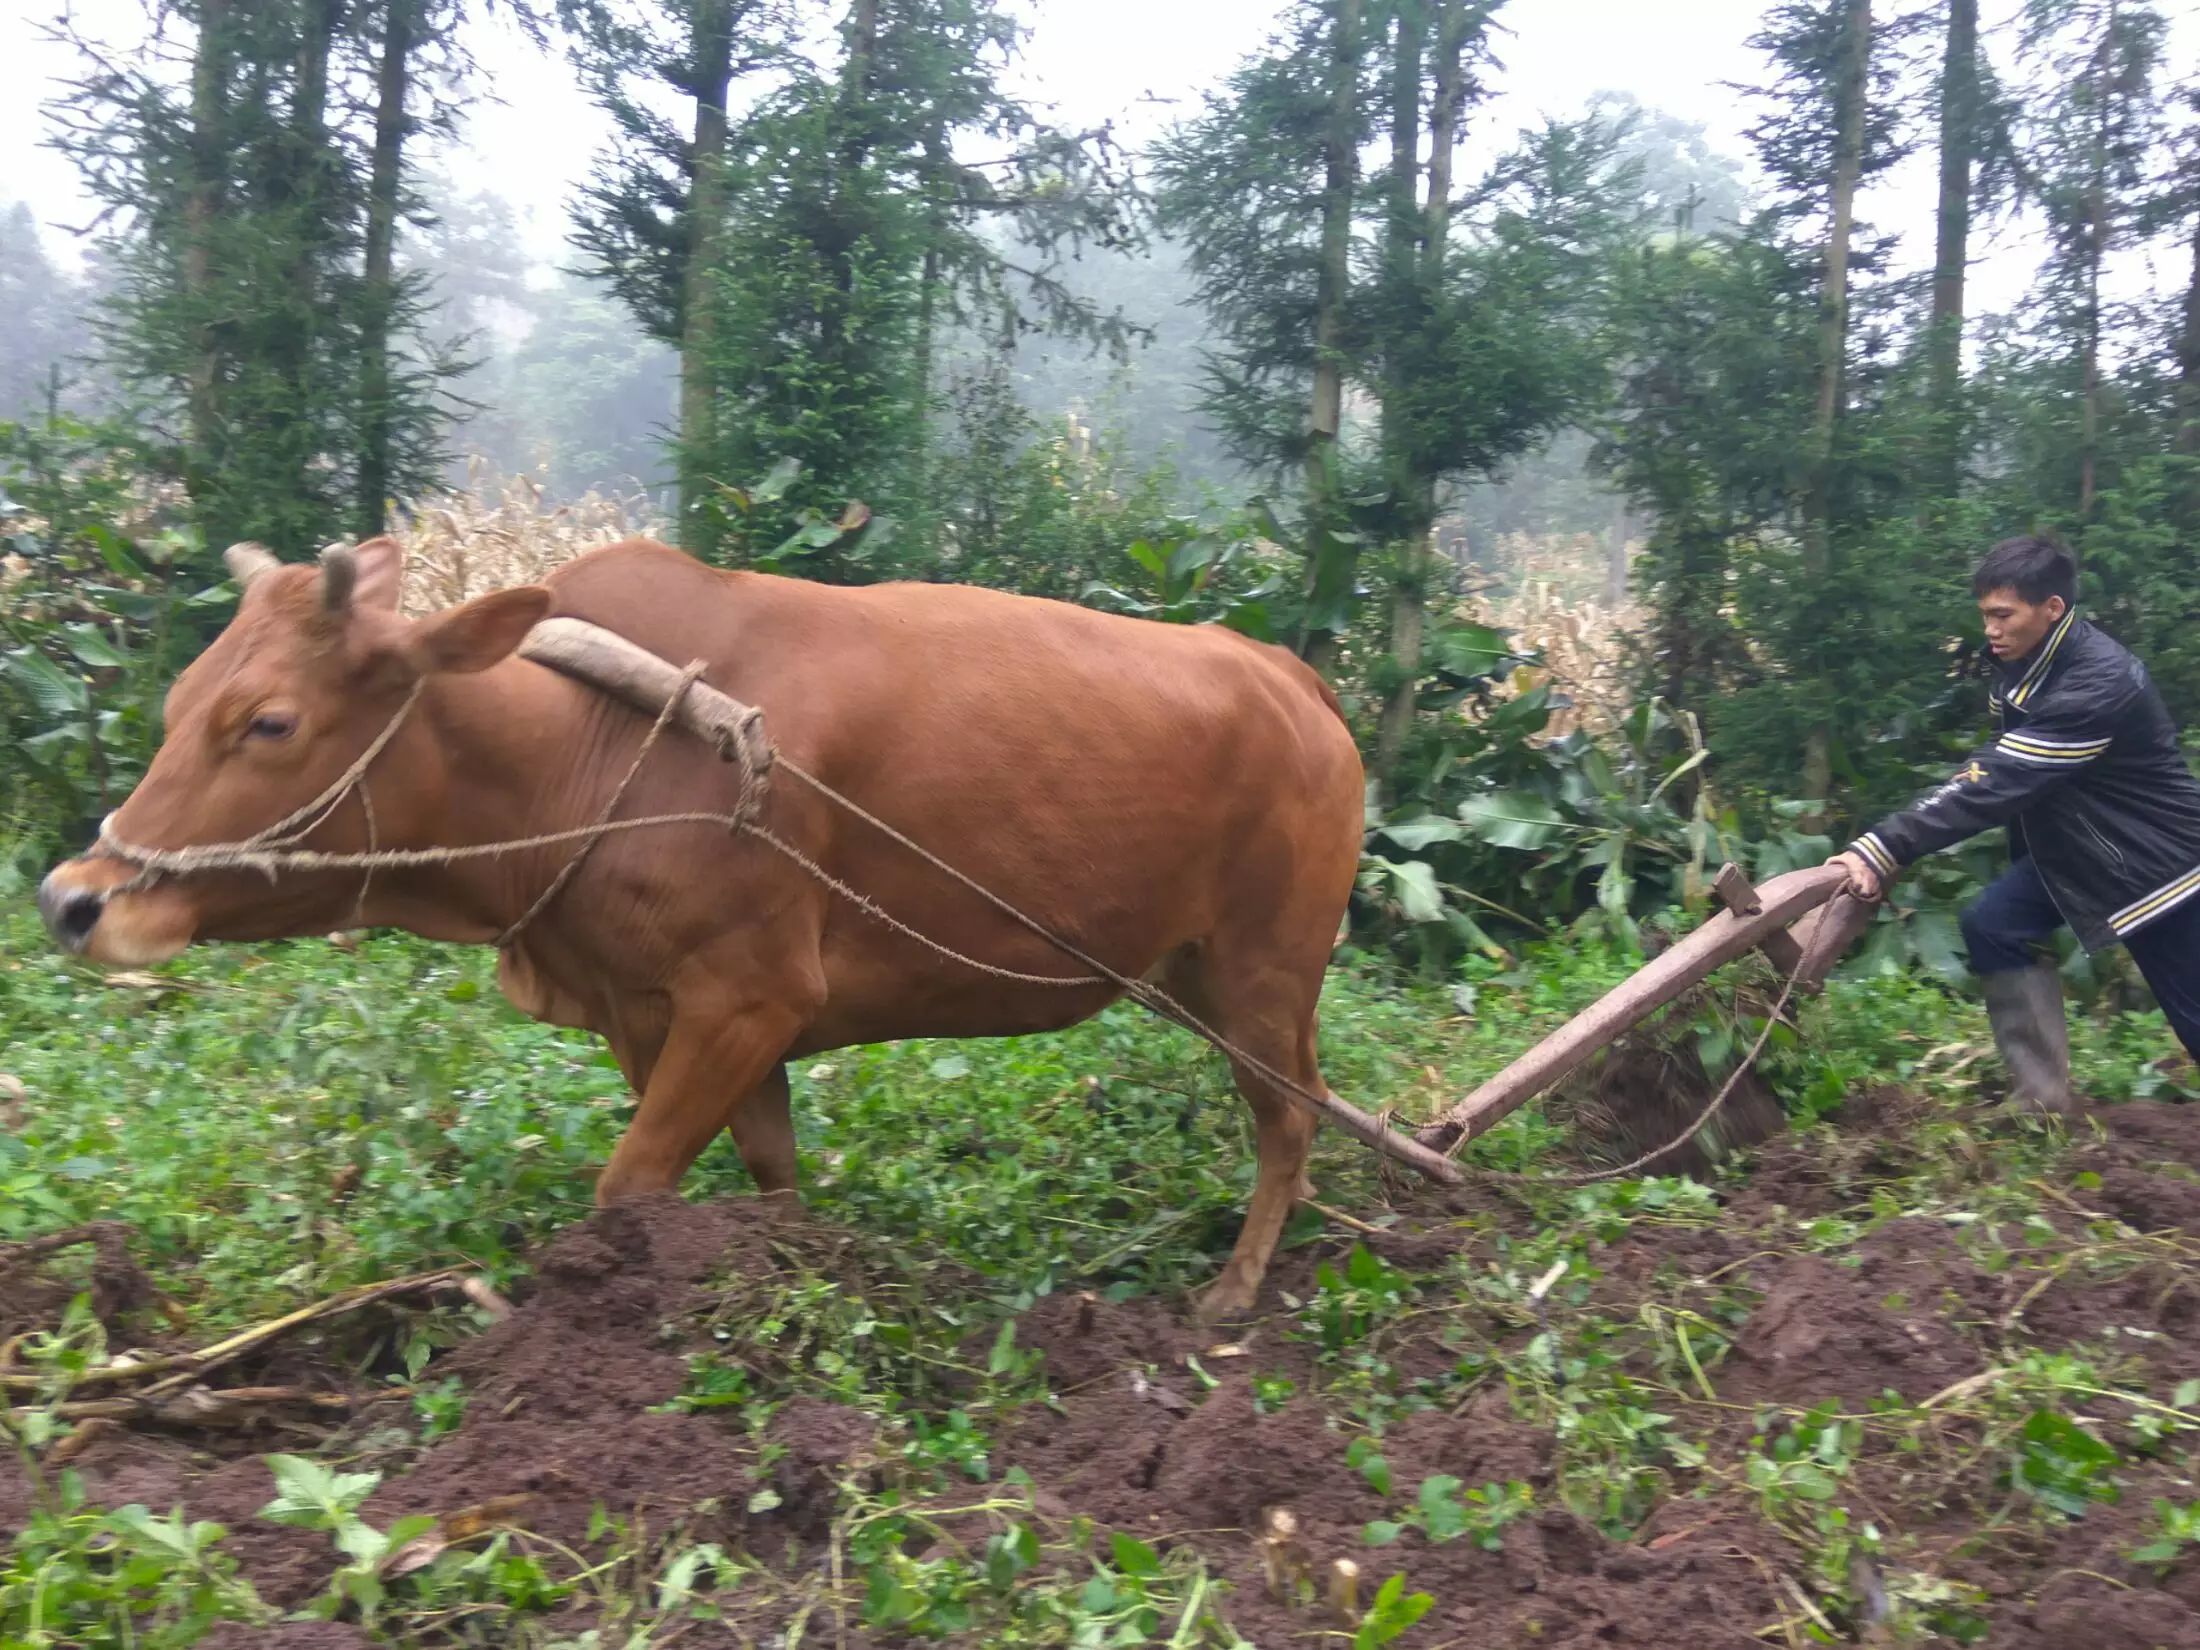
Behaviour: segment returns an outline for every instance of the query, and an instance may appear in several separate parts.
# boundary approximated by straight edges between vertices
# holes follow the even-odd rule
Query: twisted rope
[[[613,791],[581,845],[521,916],[504,930],[493,943],[498,951],[507,948],[568,884],[604,838],[606,827],[668,724],[672,721],[692,686],[706,670],[705,662],[697,659],[685,667],[620,782]],[[744,796],[749,782],[744,778]]]
[[[740,799],[733,812],[681,811],[620,820],[613,817],[692,686],[708,669],[699,659],[686,666],[621,779],[593,822],[587,825],[482,844],[382,850],[376,844],[377,826],[366,784],[368,770],[412,712],[421,691],[421,682],[362,754],[323,792],[276,823],[237,842],[157,849],[122,840],[104,820],[99,839],[106,852],[138,867],[138,874],[113,891],[132,892],[166,876],[237,870],[257,871],[273,882],[280,873],[363,871],[364,877],[353,920],[361,915],[375,871],[433,868],[571,844],[579,847],[526,910],[491,943],[507,948],[573,880],[600,842],[613,834],[679,825],[707,826],[753,837],[881,925],[962,966],[1014,983],[1073,988],[1111,983],[1103,974],[1069,977],[1038,975],[1000,967],[956,951],[899,919],[754,819],[763,785],[755,761],[741,741],[719,739],[720,754],[737,762],[742,773]],[[830,800],[914,852],[1044,937],[1049,931],[777,752],[773,765],[788,770]],[[364,851],[321,851],[297,846],[356,789],[366,810],[370,846]]]

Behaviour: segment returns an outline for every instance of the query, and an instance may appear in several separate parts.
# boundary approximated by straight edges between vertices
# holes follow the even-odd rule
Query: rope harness
[[[1367,1144],[1445,1183],[1463,1178],[1459,1166],[1387,1126],[1387,1113],[1373,1118],[1326,1092],[1310,1089],[1215,1030],[1162,988],[1114,970],[772,748],[761,762],[745,739],[718,738],[719,754],[741,767],[741,790],[734,812],[680,811],[619,820],[614,815],[707,664],[697,659],[682,670],[624,774],[593,821],[585,826],[480,844],[409,849],[380,849],[367,772],[414,712],[427,679],[418,680],[386,726],[332,784],[304,806],[242,841],[161,850],[125,841],[103,820],[98,838],[102,851],[138,869],[109,896],[148,887],[164,877],[227,871],[257,871],[272,883],[284,872],[363,872],[352,921],[359,924],[376,871],[443,867],[574,843],[576,849],[533,902],[492,942],[500,951],[509,947],[573,880],[600,842],[613,834],[676,826],[709,826],[755,839],[873,921],[954,964],[1009,983],[1061,989],[1112,986],[1143,1007],[1206,1041],[1242,1068],[1312,1108]],[[902,921],[770,829],[760,818],[771,772],[782,770],[829,803],[895,843],[1090,973],[1073,976],[1038,975],[1006,968],[958,951]],[[355,791],[361,803],[370,845],[364,851],[328,852],[301,846]]]

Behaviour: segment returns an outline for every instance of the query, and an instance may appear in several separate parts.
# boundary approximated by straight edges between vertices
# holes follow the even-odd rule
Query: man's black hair
[[[1997,590],[2014,590],[2026,603],[2043,604],[2050,596],[2060,596],[2067,606],[2076,603],[2077,565],[2071,551],[2054,537],[2029,535],[2010,538],[1998,543],[1979,565],[1970,582],[1973,598],[1983,598]]]

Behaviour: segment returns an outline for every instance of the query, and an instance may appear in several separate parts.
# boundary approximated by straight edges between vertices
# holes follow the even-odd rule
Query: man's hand
[[[1826,863],[1845,867],[1849,875],[1848,891],[1858,899],[1869,901],[1877,899],[1881,892],[1879,874],[1862,856],[1852,852],[1843,852],[1830,858]]]

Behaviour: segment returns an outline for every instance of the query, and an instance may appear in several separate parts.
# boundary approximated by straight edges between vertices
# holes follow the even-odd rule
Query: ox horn
[[[231,545],[223,554],[224,563],[232,578],[241,589],[247,587],[257,578],[281,565],[277,558],[257,543],[242,542]]]
[[[331,544],[322,551],[320,558],[323,575],[321,596],[324,612],[341,613],[349,607],[358,577],[358,561],[353,547],[342,544]]]

